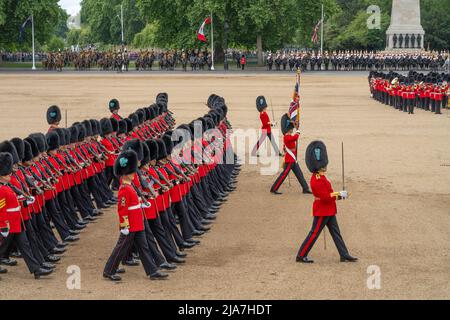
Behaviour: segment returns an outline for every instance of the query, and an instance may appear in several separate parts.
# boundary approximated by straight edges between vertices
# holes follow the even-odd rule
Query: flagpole
[[[320,54],[323,55],[323,40],[324,28],[323,30],[324,22],[324,6],[322,3],[322,7],[321,22],[321,45]]]
[[[33,13],[31,17],[32,25],[32,61],[33,63],[32,70],[36,70],[35,57],[35,43],[34,26],[34,15]]]
[[[213,71],[215,70],[214,63],[214,35],[213,18],[213,14],[211,11],[211,34],[212,50],[212,63],[211,70]]]

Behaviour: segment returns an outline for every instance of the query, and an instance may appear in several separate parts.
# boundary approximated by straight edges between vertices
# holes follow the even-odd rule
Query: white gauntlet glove
[[[5,238],[7,238],[9,234],[10,228],[9,224],[7,221],[7,226],[4,228],[0,228],[0,234]]]
[[[349,196],[347,191],[342,191],[339,193],[341,198],[343,199],[347,199],[348,197]]]
[[[35,201],[35,197],[29,197],[31,198],[27,200],[27,205],[33,205],[34,204],[36,200]]]
[[[148,204],[142,203],[141,206],[141,208],[146,209],[151,207],[151,205],[149,202]]]
[[[130,233],[128,228],[122,228],[124,229],[120,229],[122,230],[120,231],[122,235],[126,236],[130,235],[128,234]]]

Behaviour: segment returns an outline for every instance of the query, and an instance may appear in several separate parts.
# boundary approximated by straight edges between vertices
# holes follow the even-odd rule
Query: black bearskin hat
[[[83,127],[84,125],[85,131],[85,137],[89,137],[93,135],[92,126],[90,121],[88,120],[84,120],[82,123]]]
[[[167,132],[162,138],[163,141],[165,145],[166,149],[167,155],[171,155],[172,154],[174,145],[172,139],[171,133],[167,134]]]
[[[126,150],[121,153],[116,160],[114,166],[114,173],[116,177],[119,177],[131,174],[136,173],[138,168],[138,157],[137,155],[134,151],[130,150]]]
[[[63,129],[64,133],[64,137],[65,139],[64,144],[60,144],[63,145],[65,145],[63,146],[70,144],[71,134],[70,130],[67,128],[65,128]]]
[[[59,107],[55,105],[50,107],[49,107],[47,111],[47,121],[49,125],[56,124],[54,123],[59,123],[61,120],[61,111]]]
[[[112,127],[112,132],[117,132],[118,130],[119,125],[119,121],[118,120],[114,118],[111,118],[109,119]]]
[[[1,143],[0,144],[0,152],[4,153],[8,153],[11,154],[12,158],[14,164],[16,164],[21,161],[20,160],[16,149],[13,143],[9,141],[5,141]]]
[[[145,143],[148,147],[149,151],[149,161],[157,160],[158,156],[158,144],[156,140],[149,140],[145,141]]]
[[[163,140],[159,139],[160,140],[157,140],[158,147],[158,151],[157,160],[161,160],[167,157],[167,152],[165,144]]]
[[[19,138],[14,138],[10,140],[13,145],[14,145],[17,152],[17,154],[20,162],[24,157],[24,152],[25,152],[24,148],[25,148],[23,140]]]
[[[30,137],[28,137],[23,140],[26,142],[30,145],[32,156],[32,158],[38,157],[40,154],[40,153],[39,149],[35,140]]]
[[[0,153],[0,176],[6,176],[12,173],[13,167],[13,158],[11,154],[9,153],[2,153],[4,152]]]
[[[141,143],[143,150],[143,159],[141,161],[141,166],[147,165],[150,161],[150,151],[146,143]]]
[[[143,148],[142,143],[141,141],[137,139],[132,139],[134,140],[127,141],[124,145],[122,149],[123,150],[132,150],[137,154],[139,162],[140,160],[141,162],[144,156],[143,153]]]
[[[103,136],[105,136],[112,133],[113,131],[113,126],[111,120],[107,118],[104,118],[100,120],[101,134]]]
[[[141,109],[140,109],[136,111],[137,117],[138,115],[139,123],[139,124],[143,124],[145,120],[145,112]]]
[[[72,144],[78,142],[79,131],[77,126],[73,126],[69,128],[70,134],[70,144]]]
[[[76,141],[81,142],[86,138],[86,133],[87,131],[85,126],[81,124],[79,124],[78,126],[77,124],[78,132],[78,140]]]
[[[290,130],[294,129],[294,124],[293,124],[291,119],[290,118],[287,114],[284,114],[281,119],[281,130],[284,136],[285,135],[288,133],[289,129]]]
[[[126,134],[128,132],[127,128],[127,124],[126,120],[120,120],[119,122],[118,120],[118,125],[117,134]]]
[[[130,115],[129,118],[131,121],[133,129],[134,128],[139,126],[139,116],[135,113],[134,113]]]
[[[109,110],[112,112],[116,110],[119,110],[120,108],[120,104],[118,100],[116,99],[112,99],[109,103]]]
[[[328,158],[327,149],[325,145],[322,141],[313,141],[307,148],[305,157],[305,161],[308,168],[311,173],[316,173],[320,170],[328,166]]]
[[[55,132],[59,137],[59,146],[63,146],[66,145],[66,138],[65,129],[59,128],[56,129],[51,132]],[[48,138],[49,134],[47,134],[46,139],[47,139],[47,143],[49,146],[49,148],[51,148],[50,144],[48,142]],[[53,150],[58,148],[53,148],[55,149],[50,149]]]
[[[133,128],[133,124],[132,121],[128,118],[127,117],[124,121],[126,122],[126,132],[128,133],[132,131],[134,127]]]
[[[38,149],[40,153],[43,153],[47,151],[47,148],[45,136],[39,133],[32,133],[34,134],[30,134],[29,137],[34,140]]]
[[[91,124],[92,132],[92,136],[99,135],[101,133],[100,130],[100,126],[98,121],[93,119],[92,119],[90,120],[89,120]]]
[[[24,140],[24,157],[22,159],[23,162],[27,162],[32,160],[34,157],[31,144],[26,140]]]
[[[57,133],[56,131],[50,131],[46,136],[46,138],[48,146],[48,151],[52,151],[58,149],[60,146],[60,137]]]
[[[256,100],[256,107],[258,111],[258,112],[262,112],[264,109],[268,107],[267,104],[266,100],[264,96],[258,96]]]

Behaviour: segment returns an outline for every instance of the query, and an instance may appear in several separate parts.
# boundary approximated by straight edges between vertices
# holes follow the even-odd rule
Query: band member
[[[297,143],[300,136],[300,131],[297,130],[294,134],[294,125],[291,120],[287,114],[282,117],[281,124],[281,128],[284,135],[284,148],[286,152],[284,161],[283,170],[279,177],[276,180],[271,189],[272,194],[280,195],[283,194],[278,191],[281,186],[292,170],[301,186],[304,194],[311,194],[311,192],[298,163],[296,154],[297,152]]]
[[[120,104],[118,100],[116,99],[112,99],[109,103],[109,109],[112,114],[111,117],[112,118],[116,119],[118,121],[124,119],[118,113],[120,109]]]
[[[29,270],[35,277],[35,279],[51,274],[53,270],[43,268],[33,255],[30,245],[23,226],[23,219],[21,215],[21,206],[19,202],[18,197],[14,188],[10,183],[13,170],[13,158],[11,154],[7,153],[0,153],[0,231],[1,235],[0,240],[0,256],[4,257],[10,254],[12,246],[16,246],[20,251]],[[24,201],[30,201],[30,199],[24,199]]]
[[[129,150],[120,154],[115,163],[114,168],[114,174],[122,179],[118,195],[118,212],[120,224],[120,234],[119,239],[111,255],[106,264],[103,274],[104,278],[110,279],[112,281],[121,281],[121,277],[117,275],[118,271],[123,274],[124,270],[118,269],[120,263],[129,252],[133,244],[138,251],[146,273],[153,280],[165,279],[169,275],[160,272],[151,256],[144,228],[144,218],[143,207],[148,206],[143,199],[138,196],[137,190],[133,187],[132,183],[135,177],[138,167],[138,155],[133,151]]]
[[[48,108],[46,116],[48,124],[50,125],[48,132],[52,131],[57,128],[59,128],[59,125],[62,117],[61,115],[61,111],[59,107],[55,105],[53,105]]]
[[[271,129],[273,125],[270,120],[269,116],[267,112],[267,108],[268,108],[265,97],[261,96],[256,99],[256,106],[259,113],[260,111],[260,118],[262,125],[262,134],[257,143],[253,149],[252,154],[253,157],[258,156],[259,158],[258,150],[267,137],[270,141],[275,152],[280,156],[283,156],[280,152],[276,142],[273,137]]]
[[[357,258],[352,257],[349,253],[340,232],[336,216],[337,211],[336,204],[336,200],[348,199],[348,191],[335,192],[325,175],[327,171],[328,161],[327,149],[323,142],[319,141],[314,141],[308,147],[306,151],[306,163],[308,168],[312,174],[311,181],[311,186],[315,199],[313,206],[313,214],[314,218],[311,230],[299,250],[296,259],[297,262],[304,263],[313,263],[314,261],[309,259],[308,255],[323,229],[326,225],[329,230],[340,255],[341,262],[356,262]]]

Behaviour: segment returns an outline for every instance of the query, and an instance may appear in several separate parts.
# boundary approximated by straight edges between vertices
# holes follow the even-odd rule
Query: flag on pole
[[[319,31],[321,27],[322,23],[322,19],[319,20],[319,21],[313,29],[313,34],[311,40],[314,44],[317,44],[319,39]]]
[[[21,26],[20,28],[19,37],[19,41],[21,44],[24,40],[24,35],[26,27],[32,23],[32,16],[29,16]]]
[[[203,23],[202,24],[198,32],[197,36],[198,40],[202,41],[203,42],[208,42],[208,41],[205,35],[204,30],[205,26],[211,24],[211,17],[207,17]]]
[[[292,122],[296,123],[298,129],[299,125],[300,109],[300,80],[301,74],[299,69],[297,72],[296,78],[296,82],[294,91],[292,101],[289,108],[289,115]]]

